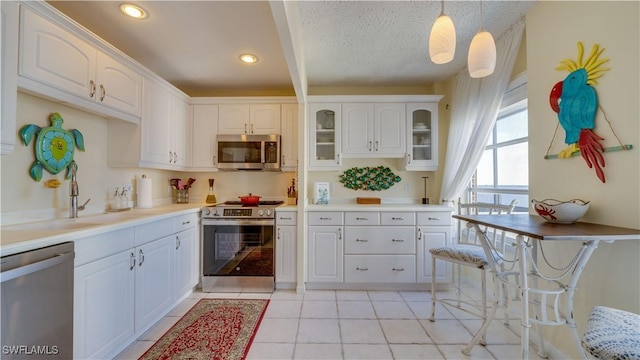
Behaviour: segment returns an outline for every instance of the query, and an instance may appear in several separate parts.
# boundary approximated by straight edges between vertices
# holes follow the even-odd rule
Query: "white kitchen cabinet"
[[[17,138],[16,127],[17,91],[18,52],[19,10],[18,5],[16,1],[1,1],[0,4],[0,39],[2,51],[0,55],[0,97],[2,105],[0,111],[0,154],[8,154],[12,152]]]
[[[130,67],[101,51],[95,46],[60,25],[53,22],[38,14],[33,9],[22,6],[19,69],[19,75],[27,80],[18,83],[27,89],[46,96],[60,99],[81,107],[100,112],[101,108],[91,106],[92,102],[117,111],[107,115],[116,115],[120,112],[131,116],[120,117],[126,120],[136,122],[140,116],[142,108],[142,76]],[[63,95],[60,92],[72,95],[71,97]]]
[[[407,152],[405,159],[404,166],[405,170],[426,171],[433,171],[437,170],[438,164],[438,102],[431,103],[408,103],[406,112],[407,118]]]
[[[322,282],[343,283],[343,249],[342,226],[308,226],[308,240],[307,267],[308,265],[307,278],[307,282]]]
[[[297,240],[296,211],[276,210],[276,232],[275,255],[275,276],[276,288],[287,288],[291,289],[296,287],[297,275]]]
[[[308,170],[339,170],[341,167],[341,103],[311,103],[308,105],[309,115],[309,155]]]
[[[218,132],[221,134],[252,134],[265,135],[280,134],[281,120],[281,111],[280,104],[221,104],[219,108],[219,127]]]
[[[170,128],[170,142],[173,155],[173,165],[182,168],[189,167],[191,164],[190,160],[191,150],[189,145],[191,141],[190,124],[188,120],[190,116],[189,110],[189,106],[186,100],[177,96],[173,96],[173,101],[172,116],[169,122]]]
[[[436,274],[432,274],[432,268],[431,255],[429,249],[439,247],[450,245],[451,237],[451,212],[438,211],[436,212],[420,212],[416,213],[417,229],[417,282],[431,283],[434,279],[438,283],[447,283],[451,281],[452,273],[452,267],[450,263],[440,261],[436,263]]]
[[[281,107],[282,116],[281,123],[281,171],[296,171],[298,163],[298,104],[282,104]]]
[[[175,248],[174,265],[174,284],[175,288],[174,295],[174,301],[178,301],[186,294],[192,291],[197,284],[199,277],[199,240],[196,216],[192,214],[176,217],[174,220],[174,226],[176,233],[173,235]]]
[[[406,119],[404,103],[343,103],[342,108],[342,152],[345,157],[356,157],[365,158],[370,157],[401,158],[406,154]]]
[[[194,104],[192,108],[192,128],[191,165],[193,170],[217,171],[217,142],[216,137],[218,133],[218,105],[210,104]]]

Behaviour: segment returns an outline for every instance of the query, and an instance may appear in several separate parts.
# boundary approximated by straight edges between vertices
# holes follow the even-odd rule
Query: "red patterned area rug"
[[[142,356],[139,360],[174,359],[192,359],[196,360],[205,359],[209,360],[214,359],[224,360],[241,359],[245,358],[269,302],[265,299],[202,299],[194,306]]]

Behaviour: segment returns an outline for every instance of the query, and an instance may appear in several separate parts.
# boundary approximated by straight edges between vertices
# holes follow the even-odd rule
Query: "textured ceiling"
[[[151,13],[147,20],[131,20],[121,14],[116,1],[50,1],[49,3],[191,96],[237,96],[293,94],[293,86],[270,5],[268,1],[135,1]],[[449,77],[466,66],[467,53],[471,39],[480,26],[480,3],[475,1],[448,1],[444,3],[445,13],[453,18],[457,33],[457,49],[454,61],[445,65],[435,65],[428,59],[428,40],[430,28],[440,12],[441,1],[299,1],[288,7],[295,9],[298,23],[287,27],[298,32],[301,46],[296,53],[301,54],[308,87],[399,86],[424,86]],[[523,16],[535,2],[529,1],[483,1],[482,5],[484,18],[484,28],[497,37]],[[259,57],[259,63],[249,66],[238,63],[238,54],[250,51]]]

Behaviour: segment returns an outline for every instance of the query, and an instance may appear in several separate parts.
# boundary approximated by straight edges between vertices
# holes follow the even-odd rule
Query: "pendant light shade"
[[[454,58],[456,45],[456,34],[454,25],[452,19],[443,13],[436,19],[431,31],[429,41],[429,52],[431,61],[436,64],[444,64],[449,62]]]
[[[469,73],[472,78],[479,78],[491,75],[494,72],[496,63],[496,49],[495,42],[491,34],[486,31],[479,31],[472,40],[468,55],[468,67]]]

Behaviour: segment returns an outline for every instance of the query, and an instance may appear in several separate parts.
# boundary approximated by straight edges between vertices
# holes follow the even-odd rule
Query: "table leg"
[[[530,329],[528,301],[529,301],[528,287],[527,270],[526,241],[524,235],[518,235],[516,238],[516,251],[519,257],[520,279],[521,314],[521,359],[529,359],[529,329]]]

